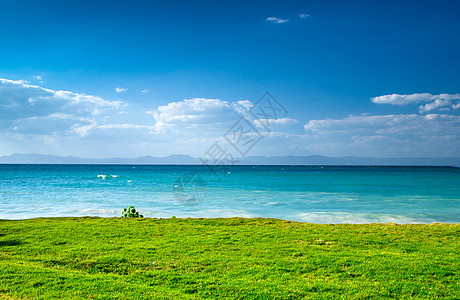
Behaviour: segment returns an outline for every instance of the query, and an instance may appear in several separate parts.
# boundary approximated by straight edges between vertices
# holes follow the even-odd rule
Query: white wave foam
[[[101,174],[97,175],[98,178],[105,179],[116,178],[120,176],[118,175],[110,175]]]
[[[186,212],[178,210],[162,211],[141,210],[145,216],[157,218],[169,218],[174,215],[179,218],[228,218],[233,217],[252,218],[257,216],[245,210],[221,209],[213,209],[209,210],[200,210],[192,212]]]
[[[82,213],[96,215],[100,214],[111,215],[115,214],[118,215],[115,210],[105,209],[85,209],[81,211],[84,212]]]
[[[256,217],[255,215],[245,210],[227,209],[214,209],[210,210],[203,210],[198,213],[203,214],[207,217],[215,218],[219,218],[226,217],[224,218],[231,217],[236,217],[251,218]]]
[[[291,219],[305,222],[314,223],[333,223],[337,224],[342,223],[360,224],[369,223],[392,223],[403,224],[426,223],[430,223],[435,222],[435,220],[409,217],[400,215],[384,214],[360,213],[336,212],[311,212],[307,213],[300,213],[295,215]]]

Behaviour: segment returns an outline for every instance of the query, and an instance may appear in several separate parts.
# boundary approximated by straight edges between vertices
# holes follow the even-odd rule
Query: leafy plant
[[[136,210],[134,206],[129,206],[128,208],[124,208],[122,213],[122,217],[131,218],[143,218],[143,215],[140,215],[139,211]]]

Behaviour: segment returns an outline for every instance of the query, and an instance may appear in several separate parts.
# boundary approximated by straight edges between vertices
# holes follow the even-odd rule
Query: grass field
[[[115,218],[49,218],[14,221],[0,221],[0,299],[182,299],[222,298],[237,299],[360,299],[371,298],[460,299],[460,224],[406,225],[384,224],[354,225],[326,225],[302,223],[271,219],[137,219]]]

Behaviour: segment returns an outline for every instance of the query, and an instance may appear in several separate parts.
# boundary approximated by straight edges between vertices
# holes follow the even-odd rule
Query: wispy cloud
[[[118,94],[119,93],[125,92],[129,89],[126,88],[116,87],[115,90]]]
[[[310,17],[311,17],[311,15],[307,13],[303,13],[299,14],[299,17],[303,19]]]
[[[32,77],[34,78],[34,79],[41,83],[43,83],[43,77],[41,75],[37,75]]]
[[[149,89],[144,89],[139,92],[143,93],[149,93]]]
[[[258,119],[254,121],[255,125],[260,128],[264,128],[265,126],[263,125],[269,123],[271,127],[272,126],[283,125],[289,126],[287,125],[294,125],[299,123],[298,120],[291,118],[281,118],[277,119]]]
[[[269,17],[265,19],[267,20],[265,21],[271,22],[276,24],[280,24],[285,23],[289,21],[288,19],[283,19],[275,17]]]

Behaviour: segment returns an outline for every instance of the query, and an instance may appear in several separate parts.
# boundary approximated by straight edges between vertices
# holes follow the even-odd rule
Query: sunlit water
[[[266,217],[318,223],[354,223],[385,222],[408,223],[460,222],[460,168],[410,167],[329,167],[307,166],[237,166],[232,169],[217,172],[220,180],[204,166],[82,165],[0,165],[0,219],[16,219],[58,216],[98,216],[105,217],[120,216],[123,208],[133,205],[146,217],[167,218],[172,217]]]

